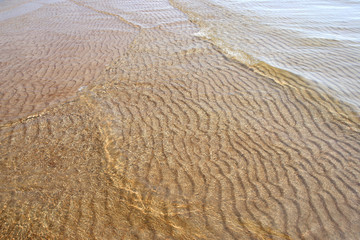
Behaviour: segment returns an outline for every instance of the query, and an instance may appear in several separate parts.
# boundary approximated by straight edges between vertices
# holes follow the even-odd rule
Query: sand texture
[[[307,82],[289,80],[284,84],[286,77],[279,72],[279,80],[265,77],[221,53],[216,47],[194,35],[199,29],[187,17],[164,0],[92,1],[57,1],[28,14],[0,22],[1,69],[0,76],[1,123],[0,128],[0,239],[357,239],[360,235],[360,121],[358,115],[326,94],[320,93]]]

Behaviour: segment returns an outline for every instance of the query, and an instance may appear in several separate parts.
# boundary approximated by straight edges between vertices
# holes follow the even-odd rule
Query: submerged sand
[[[193,35],[199,30],[187,17],[164,0],[148,1],[135,0],[118,2],[114,1],[58,1],[23,15],[10,18],[0,22],[1,89],[0,162],[0,237],[6,239],[274,239],[355,239],[359,237],[360,221],[359,181],[360,173],[360,122],[357,113],[304,81],[292,79],[280,72],[277,79],[268,78],[225,56],[216,47]]]

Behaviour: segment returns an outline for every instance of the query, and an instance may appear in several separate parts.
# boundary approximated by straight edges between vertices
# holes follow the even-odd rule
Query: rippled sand
[[[137,33],[136,29],[125,22],[115,13],[107,12],[99,13],[90,6],[83,6],[82,2],[72,1],[54,1],[38,0],[36,1],[23,1],[7,7],[3,6],[0,12],[0,41],[0,65],[1,69],[0,74],[0,123],[26,116],[74,96],[80,88],[96,81],[106,65],[123,54]],[[22,8],[32,10],[23,14]]]
[[[322,91],[335,97],[339,100],[352,105],[355,110],[360,113],[360,60],[360,7],[360,2],[337,0],[304,0],[300,1],[284,0],[268,0],[264,1],[252,0],[170,0],[175,6],[188,15],[191,21],[200,26],[200,30],[196,35],[205,39],[215,45],[229,56],[247,65],[251,68],[260,73],[281,82],[298,81],[300,76],[307,79],[316,85],[317,91]],[[281,79],[279,72],[287,75],[285,79]]]
[[[234,60],[229,59],[211,44],[194,36],[200,30],[182,13],[163,0],[145,1],[113,1],[100,2],[82,1],[59,1],[26,14],[0,22],[1,69],[0,182],[0,237],[6,239],[273,239],[357,239],[360,234],[359,180],[360,174],[360,122],[357,114],[331,97],[319,92],[305,81],[289,81],[282,85],[280,80],[265,77]],[[283,80],[288,76],[280,75]]]

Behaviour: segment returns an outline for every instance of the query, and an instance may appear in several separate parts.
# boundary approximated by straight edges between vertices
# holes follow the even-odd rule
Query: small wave
[[[272,73],[288,71],[292,79],[297,78],[308,81],[310,85],[317,86],[318,90],[332,95],[340,101],[351,105],[360,113],[360,63],[356,60],[360,58],[360,51],[358,47],[360,43],[355,40],[360,34],[360,28],[353,22],[346,24],[341,21],[351,18],[353,11],[347,16],[342,16],[335,12],[341,9],[348,9],[348,3],[332,3],[336,5],[343,4],[344,6],[333,8],[329,7],[329,3],[316,3],[310,0],[306,2],[311,6],[315,4],[321,11],[317,17],[312,11],[303,13],[299,10],[307,8],[303,3],[295,4],[282,0],[282,5],[274,1],[263,3],[252,1],[241,2],[237,1],[229,1],[225,3],[213,0],[182,1],[172,0],[172,4],[184,12],[201,29],[194,35],[212,43],[228,57],[235,59],[260,73],[265,74],[256,67],[266,65],[267,77],[274,78],[276,74]],[[288,16],[287,11],[297,13],[293,16]],[[334,19],[329,19],[325,16],[334,15]],[[328,6],[322,10],[321,5]],[[310,21],[305,17],[310,16]],[[269,11],[273,9],[278,11]]]

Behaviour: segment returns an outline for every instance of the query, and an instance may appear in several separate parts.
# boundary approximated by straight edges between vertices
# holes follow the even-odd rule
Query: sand
[[[199,29],[181,12],[164,0],[136,1],[60,1],[49,4],[28,13],[0,21],[1,90],[0,161],[0,237],[6,239],[300,239],[356,239],[359,235],[360,122],[356,112],[304,82],[282,82],[287,76],[279,72],[279,79],[271,79],[222,54],[216,47],[196,36]]]

